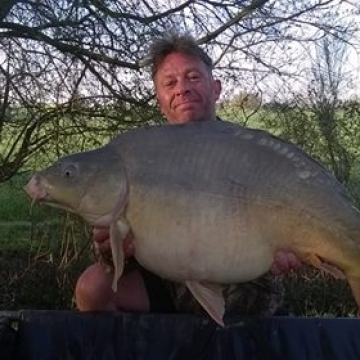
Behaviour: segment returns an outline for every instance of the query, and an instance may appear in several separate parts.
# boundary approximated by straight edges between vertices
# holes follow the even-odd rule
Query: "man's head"
[[[152,77],[154,82],[156,94],[160,109],[163,114],[170,123],[181,123],[212,120],[216,120],[215,108],[215,104],[219,97],[221,90],[221,85],[220,81],[213,78],[212,71],[213,66],[212,61],[208,55],[198,46],[193,38],[187,35],[172,34],[158,39],[152,45],[150,54],[152,70]]]

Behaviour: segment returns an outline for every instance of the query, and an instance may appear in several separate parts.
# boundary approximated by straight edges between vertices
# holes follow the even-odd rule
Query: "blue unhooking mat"
[[[234,325],[225,329],[221,328],[208,319],[188,315],[134,314],[106,313],[85,313],[57,311],[21,311],[9,313],[3,312],[0,321],[0,360],[11,360],[98,359],[111,360],[115,359],[126,360],[189,360],[193,359],[220,360],[229,360],[284,359],[299,360],[312,359],[317,360],[360,359],[360,319],[330,319],[279,317],[256,319],[239,319]]]

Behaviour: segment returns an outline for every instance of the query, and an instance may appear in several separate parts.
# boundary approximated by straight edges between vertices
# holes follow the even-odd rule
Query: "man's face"
[[[181,53],[170,53],[163,61],[160,65],[154,79],[155,89],[159,106],[162,113],[167,119],[167,121],[174,124],[210,120],[216,120],[215,108],[215,104],[219,97],[221,89],[221,85],[219,81],[213,79],[210,71],[204,63],[194,57]]]

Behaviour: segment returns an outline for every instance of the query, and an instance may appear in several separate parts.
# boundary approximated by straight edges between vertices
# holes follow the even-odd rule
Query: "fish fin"
[[[360,309],[360,278],[353,277],[349,277],[348,280],[350,286],[354,297],[357,304],[359,311]]]
[[[342,280],[346,279],[345,273],[335,266],[321,260],[316,254],[310,253],[308,254],[307,254],[304,260],[305,261],[309,263],[313,266],[331,275],[336,279],[342,279]]]
[[[110,244],[114,267],[114,274],[112,286],[112,289],[115,293],[117,290],[117,283],[122,274],[124,267],[124,257],[123,246],[122,242],[123,238],[118,222],[114,222],[110,225],[109,234]]]
[[[188,288],[197,301],[199,302],[208,313],[220,326],[224,327],[223,317],[225,312],[225,302],[222,290],[224,290],[222,286],[218,284],[208,283],[201,283],[197,281],[186,281],[185,283]]]

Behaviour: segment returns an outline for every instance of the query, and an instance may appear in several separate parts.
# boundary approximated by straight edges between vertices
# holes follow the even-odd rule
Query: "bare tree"
[[[308,47],[307,60],[302,69],[304,76],[302,86],[288,87],[278,88],[278,93],[285,101],[273,102],[270,108],[277,110],[277,117],[263,120],[267,125],[281,129],[281,135],[295,142],[312,153],[331,169],[336,177],[342,182],[348,182],[357,156],[360,148],[360,143],[358,139],[359,123],[359,114],[355,111],[348,111],[349,105],[352,110],[356,109],[354,101],[350,101],[348,93],[352,88],[353,84],[351,64],[349,60],[349,51],[353,45],[354,28],[348,25],[348,30],[338,35],[334,26],[330,33],[323,33],[322,37]],[[288,97],[284,96],[284,88]],[[343,28],[347,28],[344,23]]]
[[[270,74],[288,74],[288,66],[298,55],[290,49],[294,42],[311,42],[321,37],[324,33],[333,34],[335,30],[339,38],[345,37],[347,29],[340,26],[334,26],[326,15],[342,16],[341,8],[346,2],[348,10],[359,8],[356,2],[331,0],[314,0],[303,2],[292,0],[188,1],[132,0],[73,0],[30,0],[23,2],[12,0],[3,0],[0,6],[0,82],[4,85],[0,94],[0,182],[9,178],[40,150],[51,153],[45,149],[54,149],[58,155],[71,150],[70,135],[88,134],[82,144],[83,148],[96,145],[96,137],[89,142],[89,135],[99,131],[105,136],[109,136],[125,127],[156,120],[159,116],[154,105],[152,89],[146,67],[148,45],[154,36],[172,29],[191,32],[216,60],[219,75],[229,90],[242,84],[259,81]]]
[[[315,57],[311,67],[312,79],[308,88],[308,97],[309,107],[318,126],[321,134],[324,140],[328,161],[336,176],[340,181],[345,182],[349,180],[352,163],[354,158],[346,148],[341,135],[342,129],[347,124],[341,124],[343,119],[343,115],[340,110],[342,106],[341,97],[341,87],[349,81],[345,68],[347,53],[347,44],[337,39],[331,39],[326,35],[317,45],[315,49]]]

